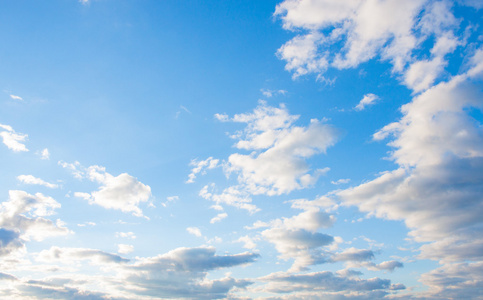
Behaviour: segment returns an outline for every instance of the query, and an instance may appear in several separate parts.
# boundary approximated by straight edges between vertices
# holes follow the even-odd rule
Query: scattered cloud
[[[189,232],[187,233],[189,233],[198,237],[201,237],[202,235],[202,234],[199,228],[195,227],[189,227],[185,229]]]
[[[219,213],[218,215],[210,220],[210,223],[213,224],[217,222],[219,222],[228,216],[228,214],[226,213]]]
[[[86,178],[93,182],[97,182],[100,186],[98,190],[90,193],[80,192],[74,193],[74,196],[82,198],[86,200],[91,204],[95,204],[103,207],[107,209],[116,209],[127,213],[131,213],[136,216],[143,217],[142,211],[139,207],[140,203],[148,201],[151,196],[151,188],[140,182],[135,178],[126,173],[114,176],[106,172],[105,168],[96,165],[85,168],[77,162],[70,164],[63,162],[59,162],[60,165],[70,170],[77,179]]]
[[[194,179],[195,180],[197,175],[200,174],[204,175],[206,172],[205,170],[213,169],[219,166],[219,159],[214,159],[210,157],[205,160],[199,161],[195,159],[194,159],[190,162],[190,166],[193,166],[191,172],[188,176],[188,181],[187,179],[186,183],[194,183]]]
[[[331,181],[331,184],[335,185],[346,184],[350,182],[350,179],[340,179],[336,181]]]
[[[16,178],[21,182],[26,184],[37,185],[41,185],[50,188],[54,189],[60,187],[56,184],[53,184],[45,181],[32,175],[20,175]]]
[[[118,253],[123,254],[128,254],[134,251],[134,246],[126,244],[118,244]]]
[[[261,92],[265,97],[270,98],[276,95],[283,95],[287,94],[287,91],[285,90],[276,90],[264,89],[260,89]]]
[[[10,93],[10,98],[14,100],[23,101],[23,98],[19,96],[11,94]]]
[[[136,239],[136,235],[132,232],[117,232],[116,235],[116,237],[127,238],[132,239]]]
[[[0,124],[0,137],[2,137],[3,141],[3,142],[7,147],[15,152],[25,152],[29,151],[23,143],[27,140],[28,136],[28,135],[15,132],[12,127],[8,125],[4,125]]]
[[[357,105],[353,108],[358,111],[362,111],[363,110],[368,106],[375,104],[376,103],[374,102],[380,98],[376,95],[371,93],[369,94],[364,95],[363,100],[362,98],[358,105]]]

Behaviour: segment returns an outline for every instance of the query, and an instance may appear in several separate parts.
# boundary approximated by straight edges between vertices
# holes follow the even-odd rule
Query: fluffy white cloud
[[[362,211],[378,217],[394,220],[403,220],[410,231],[409,236],[417,242],[427,242],[421,248],[419,258],[438,260],[443,264],[443,269],[457,262],[480,261],[483,257],[483,237],[481,229],[483,225],[483,203],[481,196],[483,185],[483,132],[481,124],[469,114],[468,110],[472,108],[481,110],[483,106],[481,87],[483,64],[479,58],[483,55],[483,50],[477,50],[472,61],[473,65],[467,73],[455,76],[447,82],[442,82],[424,92],[402,107],[403,116],[400,121],[388,125],[374,136],[380,139],[393,134],[394,138],[389,144],[394,150],[391,155],[400,168],[384,173],[374,180],[338,193],[339,198],[345,205],[356,205]],[[465,284],[453,286],[453,290],[465,290]],[[391,267],[389,262],[379,268]],[[436,285],[438,281],[432,281],[432,286]]]
[[[58,220],[54,222],[46,217],[54,214],[54,210],[62,206],[52,198],[45,196],[40,193],[33,195],[17,190],[11,190],[9,193],[9,199],[0,204],[0,254],[5,255],[23,247],[24,242],[33,239],[37,241],[41,241],[47,237],[65,235],[71,232],[64,226],[62,221]]]
[[[20,175],[16,177],[20,181],[26,184],[39,185],[41,185],[50,188],[56,188],[60,187],[56,184],[53,184],[45,181],[32,175]]]
[[[365,109],[366,107],[374,104],[377,99],[378,101],[379,97],[376,95],[371,93],[369,94],[364,95],[363,99],[354,107],[354,109],[360,111]]]
[[[308,127],[299,127],[292,124],[299,117],[291,115],[283,105],[278,108],[268,106],[262,100],[253,113],[236,115],[230,120],[248,124],[243,132],[239,132],[233,136],[238,141],[234,146],[240,149],[253,150],[250,154],[235,153],[229,156],[226,168],[227,173],[238,173],[238,180],[250,194],[258,194],[277,195],[290,192],[294,190],[306,188],[314,184],[319,176],[327,172],[329,168],[317,169],[311,174],[310,169],[305,160],[317,154],[325,152],[327,148],[335,143],[338,135],[336,129],[318,120],[312,119]]]
[[[12,127],[8,125],[4,125],[0,124],[0,137],[2,137],[3,141],[3,142],[7,147],[15,152],[24,152],[28,151],[28,150],[23,142],[27,140],[28,135],[15,132]]]
[[[454,51],[457,46],[464,45],[465,41],[456,38],[453,33],[459,27],[459,22],[451,13],[453,2],[447,1],[409,0],[410,1],[388,0],[339,1],[335,0],[286,0],[278,5],[274,15],[281,18],[285,29],[302,32],[286,43],[277,51],[278,56],[287,62],[285,69],[294,73],[294,77],[310,73],[318,73],[319,77],[330,67],[341,69],[354,67],[375,57],[390,61],[393,66],[393,71],[403,73],[403,82],[416,92],[426,90],[441,75],[446,65],[445,55]],[[431,42],[435,36],[431,58],[418,57],[414,50],[418,49],[424,42]],[[341,42],[343,47],[333,47]],[[471,3],[459,2],[463,5],[471,5]]]
[[[48,149],[46,148],[45,148],[41,151],[39,152],[41,153],[39,153],[41,157],[41,159],[46,160],[48,160],[50,158],[50,154]]]
[[[296,271],[305,270],[310,265],[323,263],[327,261],[327,251],[322,249],[322,247],[329,245],[335,240],[332,236],[317,232],[318,229],[330,227],[335,222],[335,218],[331,215],[316,208],[311,208],[303,212],[290,218],[275,219],[268,223],[257,222],[251,229],[269,227],[261,233],[262,237],[274,245],[277,250],[280,254],[280,258],[285,260],[294,259],[291,271]]]
[[[140,182],[134,177],[126,173],[114,176],[106,172],[105,168],[100,166],[91,166],[87,168],[82,167],[78,162],[71,164],[63,162],[59,162],[60,165],[70,170],[76,178],[87,178],[92,181],[100,184],[99,190],[90,193],[78,192],[74,193],[75,196],[88,200],[90,204],[95,204],[108,209],[116,209],[125,212],[129,212],[136,216],[143,217],[142,211],[139,207],[139,203],[148,201],[151,196],[151,188]]]

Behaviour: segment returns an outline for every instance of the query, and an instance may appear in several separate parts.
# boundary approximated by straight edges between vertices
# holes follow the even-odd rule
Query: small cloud
[[[336,185],[345,184],[350,182],[350,179],[340,179],[336,181],[331,181],[331,184]]]
[[[1,129],[5,130],[0,132],[0,137],[2,137],[3,141],[3,142],[7,147],[15,152],[25,152],[29,151],[23,143],[28,138],[27,134],[16,133],[11,126],[7,125],[4,125],[0,124],[0,131]]]
[[[40,155],[40,158],[43,160],[48,160],[50,158],[50,154],[48,149],[46,148],[41,151],[38,151],[36,154]]]
[[[115,236],[118,237],[123,238],[136,239],[136,237],[134,233],[132,232],[116,232]]]
[[[276,90],[264,89],[260,89],[261,93],[266,97],[268,98],[272,97],[276,95],[283,95],[287,94],[287,91],[285,90]]]
[[[226,122],[230,120],[229,119],[228,115],[223,113],[224,114],[220,114],[216,113],[214,116],[216,119],[222,122]]]
[[[20,175],[16,178],[23,183],[27,184],[36,185],[41,185],[50,188],[56,188],[60,187],[56,184],[49,183],[39,178],[37,178],[32,175]]]
[[[192,112],[185,107],[186,106],[180,105],[180,110],[177,111],[175,118],[178,119],[178,118],[182,111],[183,111],[189,114],[192,114]]]
[[[354,107],[355,110],[360,111],[364,110],[366,107],[374,104],[377,99],[378,101],[379,97],[376,95],[371,93],[369,94],[364,95],[363,99],[359,102],[359,104]]]
[[[202,235],[200,229],[196,227],[189,227],[185,229],[189,232],[187,233],[189,233],[198,237],[201,237]]]
[[[126,254],[130,253],[134,251],[134,246],[126,244],[118,244],[118,253],[125,254]]]
[[[11,94],[10,93],[10,98],[14,100],[24,101],[23,100],[23,98],[19,96]]]
[[[197,174],[201,173],[202,175],[206,173],[205,169],[213,169],[219,166],[219,159],[213,159],[213,157],[210,157],[205,160],[199,161],[195,159],[194,159],[190,162],[190,166],[194,166],[191,172],[188,176],[189,177],[186,183],[193,183],[196,178]]]
[[[227,217],[229,215],[226,213],[219,213],[218,215],[210,220],[210,223],[213,224],[217,222],[219,222],[223,219]]]

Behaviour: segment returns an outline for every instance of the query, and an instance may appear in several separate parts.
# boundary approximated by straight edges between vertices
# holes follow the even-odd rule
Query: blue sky
[[[0,298],[29,299],[479,299],[483,293],[483,130],[483,68],[482,1],[472,0],[448,1],[410,0],[160,1],[54,0],[50,1],[4,1],[0,3],[0,108]]]

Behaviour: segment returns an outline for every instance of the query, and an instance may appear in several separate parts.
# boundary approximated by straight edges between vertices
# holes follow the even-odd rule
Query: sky
[[[483,35],[482,30],[483,2],[478,0],[277,0],[253,1],[145,0],[0,1],[0,299],[368,299],[483,299]]]

